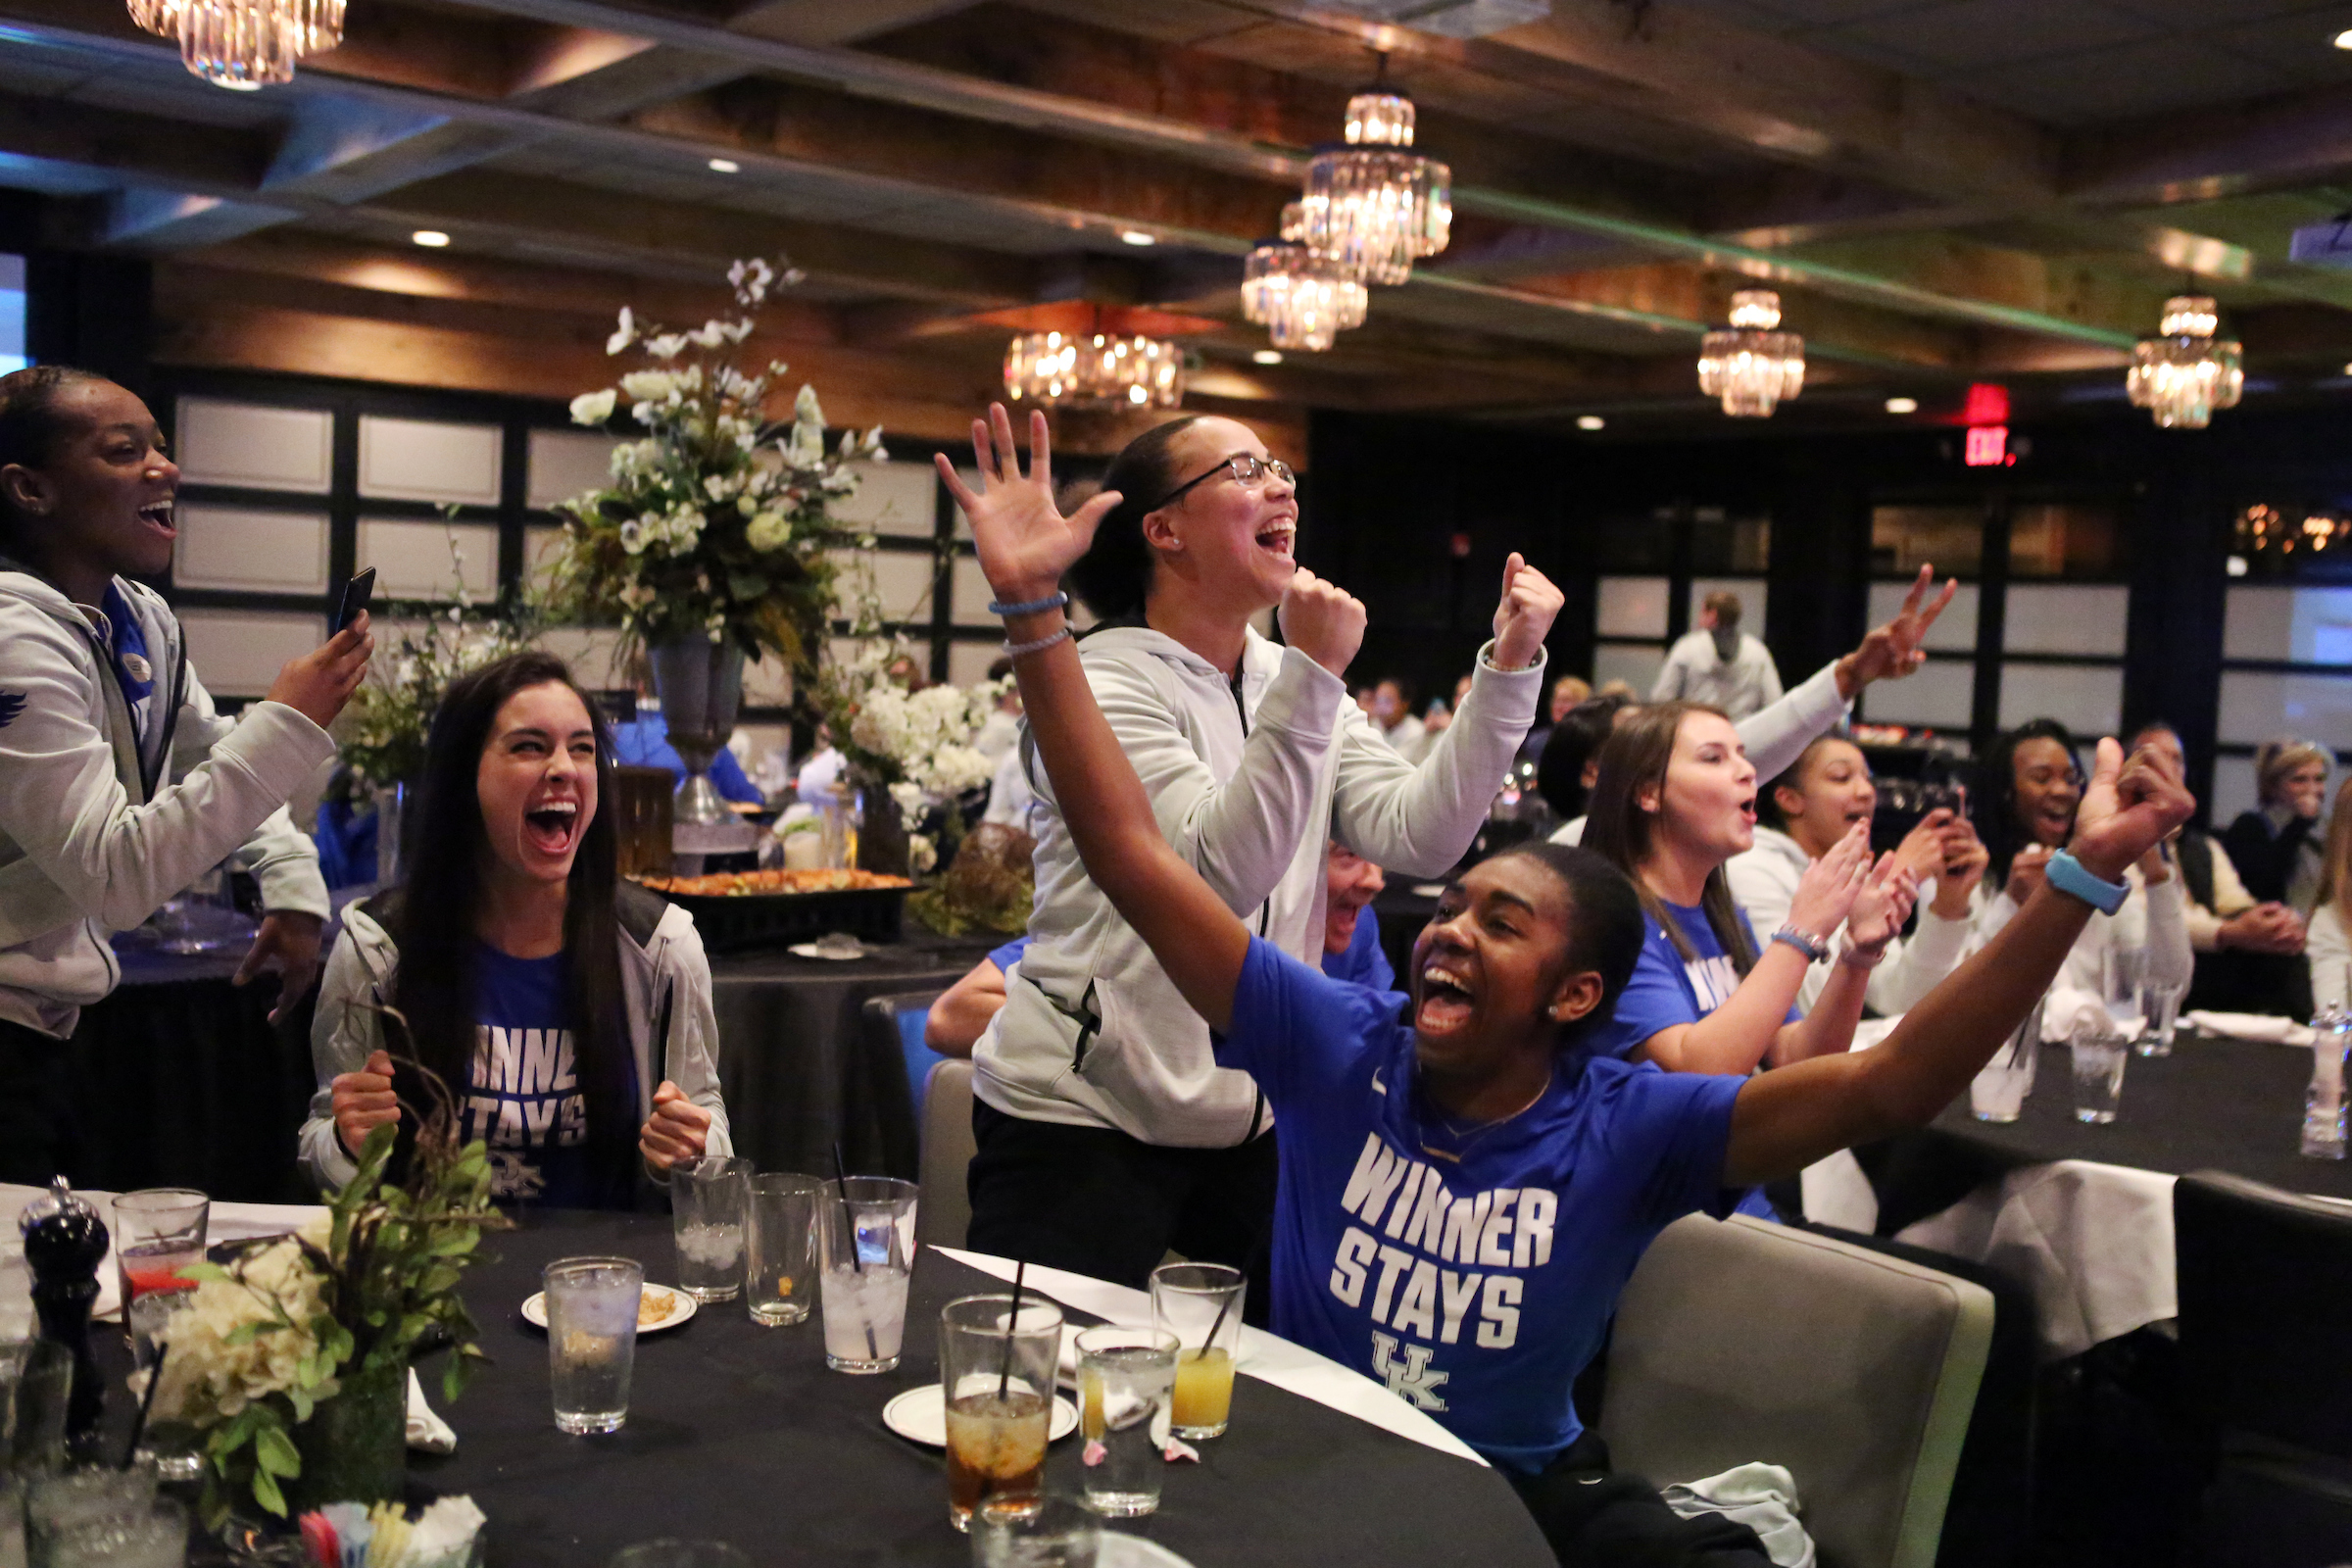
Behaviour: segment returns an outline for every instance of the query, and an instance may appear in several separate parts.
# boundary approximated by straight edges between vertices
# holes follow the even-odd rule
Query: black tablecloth
[[[1005,1287],[925,1249],[910,1295],[906,1360],[895,1374],[858,1378],[824,1368],[820,1325],[756,1328],[736,1302],[707,1306],[684,1327],[640,1341],[627,1426],[610,1438],[565,1438],[553,1428],[544,1334],[522,1324],[515,1310],[553,1257],[612,1251],[644,1259],[651,1279],[675,1280],[667,1220],[558,1213],[484,1243],[495,1258],[470,1275],[466,1289],[493,1361],[454,1406],[438,1399],[437,1365],[422,1368],[431,1397],[459,1434],[458,1452],[443,1459],[413,1455],[414,1474],[437,1493],[469,1493],[489,1517],[491,1568],[600,1564],[624,1544],[667,1535],[727,1539],[763,1564],[966,1564],[969,1544],[947,1524],[942,1455],[890,1434],[879,1411],[900,1391],[934,1382],[937,1309],[954,1296]],[[1161,1511],[1118,1527],[1149,1536],[1203,1567],[1319,1563],[1548,1568],[1553,1560],[1526,1511],[1500,1476],[1243,1376],[1235,1385],[1233,1429],[1201,1449],[1201,1464],[1169,1466]],[[1049,1459],[1049,1485],[1075,1491],[1081,1485],[1078,1444],[1064,1439]]]
[[[722,1049],[721,1079],[736,1150],[764,1170],[829,1173],[836,1138],[851,1170],[913,1177],[913,1117],[903,1058],[895,1045],[886,1054],[861,1051],[858,1027],[858,1008],[870,997],[896,993],[945,990],[1004,938],[953,940],[929,937],[881,949],[866,957],[845,961],[804,958],[780,952],[722,956],[711,958],[715,1010]]]
[[[274,975],[263,975],[242,989],[229,984],[244,952],[185,958],[133,948],[123,954],[123,981],[112,995],[81,1012],[69,1060],[72,1089],[80,1134],[80,1155],[70,1172],[76,1185],[119,1192],[153,1186],[190,1186],[225,1200],[303,1201],[310,1198],[294,1164],[296,1140],[313,1087],[308,998],[277,1026],[268,1020],[279,991]]]
[[[2215,1168],[2294,1191],[2352,1199],[2352,1163],[2304,1159],[2298,1152],[2304,1095],[2313,1064],[2310,1052],[2277,1045],[2192,1037],[2184,1028],[2170,1057],[2132,1057],[2127,1067],[2117,1122],[2098,1126],[2074,1120],[2069,1052],[2064,1045],[2043,1046],[2033,1093],[2016,1123],[1994,1124],[1974,1120],[1964,1095],[1929,1127],[1856,1152],[1880,1198],[1879,1234],[1891,1235],[2018,1166],[2070,1158],[2101,1161],[2174,1174]]]

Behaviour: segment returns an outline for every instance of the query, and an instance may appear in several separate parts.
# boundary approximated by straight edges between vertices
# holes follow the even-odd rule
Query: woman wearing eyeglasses
[[[1974,799],[1979,833],[1989,855],[1989,865],[1974,898],[1977,908],[1969,948],[1980,948],[2010,919],[2044,879],[2052,858],[2069,841],[2084,783],[2073,736],[2058,720],[2034,719],[1998,737],[1984,760]],[[2058,976],[2055,986],[2098,995],[2103,957],[2111,949],[2146,948],[2149,980],[2187,988],[2194,971],[2182,880],[2162,843],[2128,871],[2129,893],[2116,910],[2094,914],[2077,941]],[[2045,1037],[2063,1036],[2069,1017],[2045,1018]]]
[[[1441,877],[1465,854],[1503,781],[1543,691],[1544,640],[1562,597],[1542,574],[1511,556],[1489,642],[1455,719],[1417,765],[1401,759],[1351,700],[1341,678],[1365,629],[1362,604],[1298,565],[1293,551],[1299,516],[1293,474],[1244,423],[1193,416],[1158,425],[1128,445],[1071,526],[1100,524],[1068,582],[1102,620],[1081,650],[1093,692],[1151,797],[1165,838],[1254,932],[1310,965],[1321,959],[1327,840],[1403,876]],[[1167,1251],[1247,1268],[1263,1249],[1276,1179],[1269,1112],[1250,1077],[1215,1066],[1207,1029],[1084,869],[1042,770],[1031,767],[1041,820],[1029,946],[1002,1009],[974,1050],[978,1152],[969,1171],[971,1247],[1140,1287]],[[1010,420],[1000,406],[973,433],[987,494],[972,494],[942,459],[941,469],[965,514],[983,518],[1013,493],[996,481],[1018,468]],[[1276,608],[1284,644],[1259,636],[1250,618]],[[1043,416],[1031,430],[1035,466],[1047,467]]]

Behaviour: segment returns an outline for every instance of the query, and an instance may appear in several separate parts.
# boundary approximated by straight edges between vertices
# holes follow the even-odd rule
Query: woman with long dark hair
[[[47,364],[0,377],[0,1181],[34,1184],[78,1171],[78,1141],[67,1075],[78,1010],[107,997],[120,975],[108,937],[133,927],[233,854],[257,876],[266,915],[235,982],[271,967],[281,971],[278,1011],[303,997],[315,976],[327,899],[315,846],[287,817],[286,801],[335,752],[328,725],[364,675],[370,648],[365,617],[283,667],[263,699],[231,720],[220,714],[191,665],[181,625],[161,596],[133,579],[164,575],[174,557],[178,473],[150,410],[130,391],[94,373]]]
[[[1596,1036],[1594,1049],[1678,1071],[1736,1073],[1846,1051],[1864,1004],[1868,977],[1904,922],[1917,890],[1916,878],[1890,855],[1872,862],[1867,822],[1855,824],[1801,874],[1786,917],[1762,949],[1733,897],[1724,866],[1755,842],[1757,778],[1732,723],[1719,710],[1679,702],[1642,708],[1620,722],[1603,747],[1584,844],[1627,873],[1639,897],[1647,924],[1642,955],[1611,1023]],[[1829,956],[1841,924],[1847,934],[1838,960],[1809,1014],[1794,1005],[1811,965]]]
[[[1341,677],[1363,633],[1364,607],[1298,565],[1294,550],[1299,516],[1294,474],[1245,423],[1190,416],[1158,425],[1132,441],[1076,515],[1093,534],[1091,547],[1069,563],[1069,584],[1106,623],[1089,632],[1080,650],[1089,678],[1174,848],[1250,927],[1308,964],[1323,956],[1327,840],[1396,873],[1443,876],[1469,848],[1506,775],[1544,689],[1544,639],[1560,593],[1516,555],[1509,558],[1489,642],[1457,716],[1418,764],[1401,759],[1348,697]],[[1247,1074],[1216,1065],[1206,1026],[1084,868],[1050,784],[1034,767],[1037,893],[1027,948],[1003,1007],[974,1049],[977,1153],[969,1174],[972,1247],[1140,1287],[1167,1250],[1247,1267],[1260,1250],[1273,1199],[1275,1160],[1264,1098]],[[1018,471],[1009,417],[1000,406],[973,432],[985,498],[941,461],[951,491],[977,527],[1000,506],[1005,465]],[[1051,476],[1042,415],[1033,431],[1037,483]],[[1277,610],[1286,647],[1259,636],[1250,619]]]
[[[688,913],[616,877],[616,832],[600,803],[612,797],[612,760],[603,723],[561,661],[532,651],[509,657],[454,682],[432,718],[410,882],[347,911],[318,1004],[313,1048],[319,1086],[300,1141],[304,1166],[323,1189],[348,1180],[368,1132],[404,1112],[403,1055],[439,1079],[463,1108],[462,1136],[487,1139],[503,1196],[563,1206],[622,1207],[633,1202],[640,1163],[658,1181],[680,1159],[732,1152],[716,1070],[716,1035],[707,960]]]
[[[2039,717],[1999,735],[1983,760],[1973,800],[1979,833],[1989,854],[1989,865],[1977,893],[1972,946],[1981,946],[2008,922],[2043,880],[2048,865],[2073,831],[2084,785],[2074,736],[2060,721]],[[2129,895],[2113,913],[2100,912],[2089,921],[2059,974],[2059,986],[2095,997],[2101,992],[2101,966],[2109,950],[2145,948],[2149,978],[2184,989],[2194,974],[2182,881],[2165,844],[2159,844],[2129,870]],[[2072,1008],[2057,1008],[2045,1018],[2045,1032],[2062,1036],[2073,1016]]]

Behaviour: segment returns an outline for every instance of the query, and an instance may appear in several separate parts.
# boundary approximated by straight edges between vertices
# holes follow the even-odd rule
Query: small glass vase
[[[878,874],[904,877],[908,875],[909,854],[908,836],[899,808],[887,785],[861,782],[858,790],[861,820],[857,842],[856,860],[858,868]]]
[[[337,1394],[316,1407],[311,1419],[294,1428],[293,1437],[303,1465],[300,1475],[290,1480],[286,1489],[297,1512],[339,1501],[370,1502],[399,1499],[405,1486],[407,1443],[406,1420],[408,1368],[403,1364],[345,1377]]]

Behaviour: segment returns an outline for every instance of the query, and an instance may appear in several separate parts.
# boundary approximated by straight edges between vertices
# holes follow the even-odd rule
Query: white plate
[[[944,1448],[946,1441],[944,1389],[934,1384],[905,1391],[887,1403],[882,1412],[883,1421],[892,1431],[913,1442]],[[1050,1426],[1050,1441],[1057,1441],[1077,1429],[1079,1413],[1068,1398],[1055,1396]]]
[[[668,1314],[657,1323],[647,1324],[641,1321],[639,1329],[640,1336],[667,1331],[681,1325],[692,1318],[698,1310],[698,1301],[683,1292],[667,1286],[649,1282],[643,1286],[644,1295],[650,1298],[666,1298],[671,1305]],[[548,1327],[544,1293],[535,1293],[521,1303],[520,1313],[527,1322],[543,1330]]]
[[[1101,1543],[1096,1560],[1097,1568],[1194,1568],[1189,1560],[1154,1542],[1107,1528],[1101,1532]]]
[[[791,946],[787,950],[790,954],[807,958],[840,961],[852,961],[867,956],[872,950],[861,946],[858,951],[830,951],[820,948],[815,942]]]

